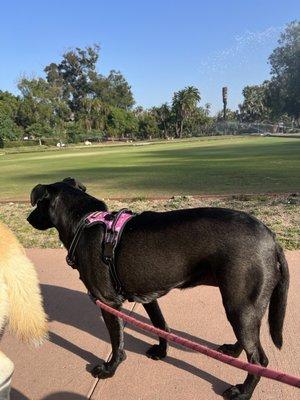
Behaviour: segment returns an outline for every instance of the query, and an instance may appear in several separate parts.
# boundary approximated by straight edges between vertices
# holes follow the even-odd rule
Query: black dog
[[[181,289],[204,284],[219,286],[228,320],[231,324],[237,339],[236,344],[220,346],[219,350],[237,358],[244,349],[249,362],[265,366],[269,363],[259,339],[261,321],[268,305],[270,333],[274,343],[280,349],[282,345],[282,332],[286,306],[289,281],[288,267],[282,248],[276,243],[274,234],[261,222],[245,213],[221,208],[198,208],[166,212],[144,212],[132,218],[126,225],[116,251],[116,269],[126,295],[117,293],[111,278],[109,267],[102,261],[100,244],[104,235],[103,227],[96,225],[83,231],[75,253],[76,265],[82,280],[90,293],[107,304],[119,309],[124,300],[135,301],[142,303],[154,326],[168,331],[168,327],[157,303],[157,299],[175,288]],[[64,246],[69,249],[78,225],[89,212],[108,210],[105,203],[85,193],[85,187],[70,177],[63,181],[47,185],[37,185],[31,192],[31,204],[37,208],[29,215],[28,220],[33,227],[42,230],[55,227]],[[93,369],[93,375],[102,378],[111,377],[115,372],[117,367],[125,357],[123,338],[123,328],[120,319],[102,310],[104,320],[110,335],[113,354],[110,362],[104,362]],[[243,384],[231,387],[223,395],[230,399],[250,399],[260,377],[249,374]],[[166,356],[167,341],[160,338],[159,343],[148,350],[147,355],[155,360]]]

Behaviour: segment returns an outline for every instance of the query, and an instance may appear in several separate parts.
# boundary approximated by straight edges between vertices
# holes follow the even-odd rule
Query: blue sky
[[[84,0],[18,1],[12,0],[1,3],[0,46],[0,89],[17,93],[17,81],[23,75],[32,76],[43,76],[43,67],[51,62],[59,61],[63,51],[76,46],[82,47],[96,42],[101,45],[101,54],[97,71],[106,75],[110,69],[121,70],[131,85],[137,104],[147,107],[171,101],[172,93],[188,85],[198,86],[202,97],[201,104],[211,103],[214,112],[222,108],[221,89],[226,84],[229,89],[229,106],[235,108],[242,98],[241,90],[244,86],[260,83],[269,77],[268,56],[276,45],[280,32],[288,22],[300,17],[300,2],[295,0],[246,0],[213,0],[206,2],[200,0],[170,1],[158,0],[144,1],[128,0],[118,1]]]

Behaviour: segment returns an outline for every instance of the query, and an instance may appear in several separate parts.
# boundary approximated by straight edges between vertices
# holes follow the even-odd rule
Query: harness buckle
[[[105,242],[103,245],[103,259],[107,262],[111,261],[113,258],[114,253],[115,241],[111,242]]]

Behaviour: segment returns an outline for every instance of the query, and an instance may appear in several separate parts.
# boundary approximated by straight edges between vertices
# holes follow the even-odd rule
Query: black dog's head
[[[39,184],[33,188],[30,199],[31,201],[31,205],[36,207],[30,214],[26,220],[35,228],[41,230],[45,230],[54,227],[57,217],[56,209],[62,193],[66,196],[70,196],[72,198],[78,194],[78,192],[85,192],[86,188],[84,185],[72,178],[67,178],[62,181],[47,185]]]

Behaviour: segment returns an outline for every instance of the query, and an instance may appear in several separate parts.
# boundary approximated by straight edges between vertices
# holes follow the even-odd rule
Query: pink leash
[[[243,370],[247,371],[252,374],[261,376],[281,382],[291,386],[300,388],[300,378],[295,376],[289,375],[280,371],[276,371],[262,366],[253,364],[240,360],[204,346],[178,336],[172,333],[167,332],[129,316],[124,313],[113,308],[105,304],[98,300],[95,301],[96,305],[106,311],[141,329],[155,334],[171,342],[177,343],[183,346],[230,365]]]

